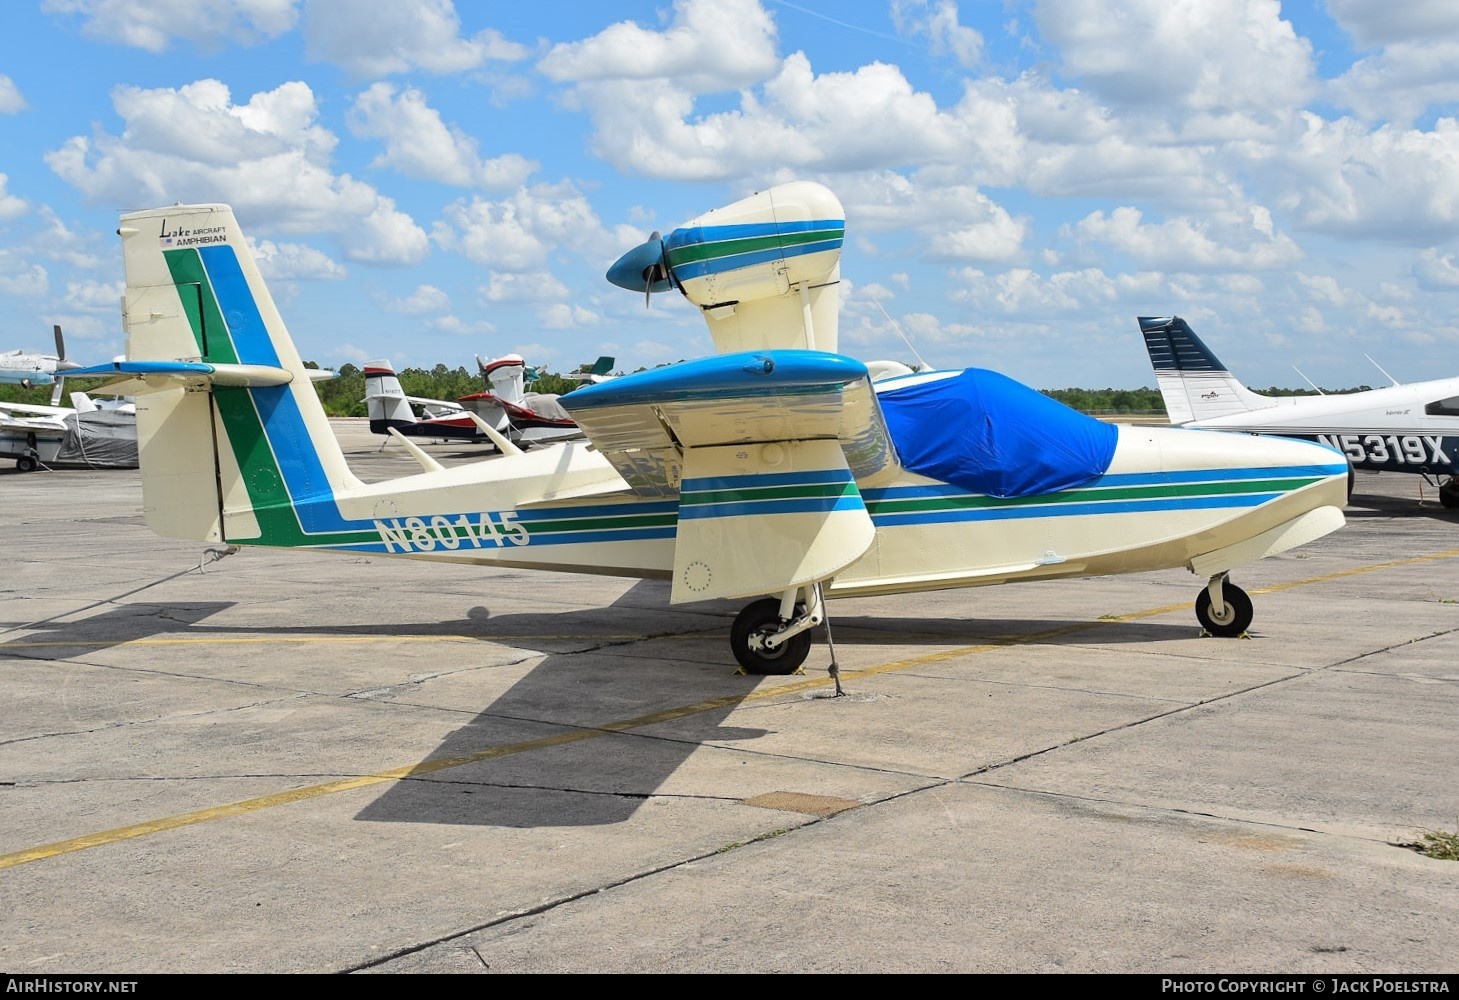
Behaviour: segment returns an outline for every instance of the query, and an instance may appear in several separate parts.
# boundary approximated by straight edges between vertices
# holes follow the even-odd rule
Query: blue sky
[[[644,301],[602,279],[608,264],[645,237],[777,182],[809,178],[831,187],[847,209],[840,350],[865,359],[913,359],[883,309],[935,367],[991,367],[1040,388],[1154,385],[1135,316],[1182,314],[1248,385],[1300,385],[1294,366],[1325,387],[1384,383],[1365,353],[1402,381],[1459,373],[1459,6],[1448,0],[1380,4],[1359,0],[1017,0],[852,2],[749,0],[511,4],[413,0],[11,0],[0,10],[0,348],[47,348],[51,324],[63,324],[71,357],[93,363],[121,354],[118,213],[180,202],[232,203],[303,355],[328,367],[385,357],[400,365],[464,364],[513,351],[559,372],[608,353],[626,370],[708,354],[713,348],[696,310],[676,294]]]

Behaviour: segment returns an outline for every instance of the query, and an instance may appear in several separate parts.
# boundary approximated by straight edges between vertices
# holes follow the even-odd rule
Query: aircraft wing
[[[15,434],[35,434],[39,437],[59,437],[65,433],[63,417],[72,411],[63,409],[23,404],[0,403],[0,432]]]
[[[420,397],[406,396],[407,402],[425,407],[433,416],[437,416],[455,413],[465,413],[465,408],[457,402]]]
[[[596,448],[611,462],[634,491],[646,497],[680,496],[672,602],[772,594],[832,576],[859,558],[871,544],[875,532],[857,484],[897,471],[899,464],[864,364],[848,357],[815,351],[773,350],[719,356],[645,372],[577,390],[559,400]]]
[[[23,419],[29,417],[60,419],[72,412],[70,408],[33,404],[26,404],[7,402],[0,402],[0,415],[12,419]]]

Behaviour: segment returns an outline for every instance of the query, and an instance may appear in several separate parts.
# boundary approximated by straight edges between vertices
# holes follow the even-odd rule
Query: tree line
[[[1045,394],[1078,411],[1089,414],[1163,416],[1166,411],[1159,391],[1153,388],[1113,389],[1070,388],[1042,390]],[[463,365],[453,369],[439,363],[431,369],[407,368],[397,373],[404,392],[409,396],[450,401],[488,389],[482,374],[468,371]],[[338,367],[336,378],[313,383],[328,415],[346,417],[366,417],[363,370],[352,363]],[[0,401],[48,406],[52,390],[50,386],[25,387],[13,384],[0,384]],[[585,384],[550,372],[539,371],[537,380],[528,385],[529,392],[565,394]],[[66,379],[64,396],[73,391],[90,391],[105,383],[105,379]],[[1317,396],[1316,390],[1270,387],[1254,391],[1273,396]],[[1343,394],[1370,390],[1368,385],[1348,389],[1324,390],[1330,394]],[[319,368],[314,362],[306,362],[306,367]],[[69,398],[62,398],[61,405],[69,405]]]

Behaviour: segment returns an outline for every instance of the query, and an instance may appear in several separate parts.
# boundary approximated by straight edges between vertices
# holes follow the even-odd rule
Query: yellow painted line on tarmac
[[[1439,552],[1350,568],[1292,581],[1252,589],[1250,593],[1256,595],[1278,592],[1382,570],[1435,561],[1459,556],[1459,548]],[[1133,621],[1190,607],[1189,601],[1136,612],[1127,615],[1111,616],[1100,620],[1112,622]]]
[[[398,768],[265,795],[225,805],[121,827],[0,856],[0,870],[95,847],[372,786],[430,774],[470,764],[537,750],[558,747],[742,704],[831,686],[832,678],[816,676],[757,689],[745,695],[730,695],[608,723],[601,726],[488,748],[463,755],[434,759]],[[881,675],[1012,646],[1028,644],[1096,628],[1108,623],[1133,621],[1188,608],[1188,601],[997,640],[946,649],[842,673],[843,679]],[[1253,593],[1270,593],[1383,570],[1459,556],[1459,548],[1347,569],[1256,589]],[[403,641],[392,637],[318,637],[318,642]],[[466,637],[404,637],[404,641],[477,640]],[[127,645],[144,643],[236,641],[234,640],[139,640]],[[303,639],[259,637],[244,642],[307,641]],[[48,643],[32,645],[82,645],[86,643]],[[699,638],[692,635],[657,638]],[[495,640],[503,636],[483,636]]]

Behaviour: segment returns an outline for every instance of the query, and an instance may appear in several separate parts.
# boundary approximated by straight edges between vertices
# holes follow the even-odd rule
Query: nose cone
[[[665,257],[662,238],[652,238],[624,254],[608,269],[607,278],[612,284],[632,291],[657,293],[669,290],[672,286],[672,281],[666,277],[649,279]]]

